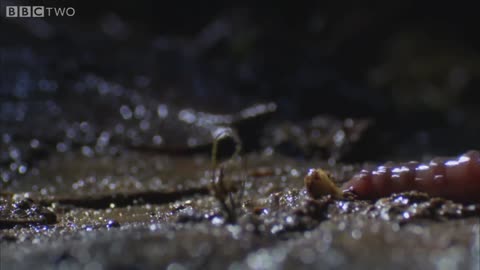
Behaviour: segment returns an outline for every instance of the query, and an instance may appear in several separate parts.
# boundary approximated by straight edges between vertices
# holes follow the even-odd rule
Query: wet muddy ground
[[[374,202],[354,200],[337,200],[326,197],[316,200],[309,199],[303,185],[303,178],[308,167],[319,167],[330,170],[339,182],[348,179],[357,168],[351,165],[326,163],[321,161],[297,161],[277,154],[267,153],[246,155],[225,165],[224,180],[232,186],[240,186],[231,190],[235,219],[231,222],[218,197],[211,193],[212,169],[208,155],[198,155],[194,157],[174,157],[126,151],[116,156],[102,155],[87,158],[79,151],[55,154],[38,164],[38,168],[23,175],[21,181],[6,188],[2,195],[0,212],[2,269],[121,269],[155,269],[162,266],[171,269],[196,268],[260,269],[271,268],[307,268],[318,267],[328,269],[349,268],[372,269],[479,269],[480,205],[464,205],[414,192],[398,194]]]

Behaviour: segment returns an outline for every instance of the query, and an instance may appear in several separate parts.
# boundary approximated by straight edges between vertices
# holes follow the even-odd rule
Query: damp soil
[[[342,163],[330,164],[320,160],[300,161],[273,153],[248,154],[224,164],[224,181],[238,187],[229,191],[235,201],[235,222],[229,222],[226,212],[218,198],[211,191],[213,172],[208,155],[189,157],[174,157],[126,151],[118,156],[103,155],[86,158],[79,152],[55,154],[40,165],[37,172],[24,174],[21,184],[9,186],[2,194],[0,209],[1,257],[2,269],[47,269],[67,267],[71,269],[154,269],[161,267],[252,269],[281,268],[369,269],[374,268],[409,269],[475,269],[478,265],[480,226],[480,205],[465,205],[415,192],[396,194],[375,202],[325,197],[315,200],[309,198],[303,185],[303,178],[308,168],[317,167],[329,170],[340,184],[355,172],[356,166]]]

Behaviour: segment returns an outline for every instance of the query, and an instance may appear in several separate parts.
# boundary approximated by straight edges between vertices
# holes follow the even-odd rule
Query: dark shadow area
[[[480,129],[478,124],[480,95],[478,91],[480,72],[479,40],[475,9],[466,5],[443,5],[436,2],[396,1],[367,7],[350,0],[327,4],[310,1],[296,3],[280,2],[274,5],[237,2],[228,4],[222,3],[144,1],[140,3],[114,2],[89,3],[82,1],[41,1],[38,5],[54,7],[72,7],[76,11],[73,16],[48,16],[41,18],[6,18],[5,6],[28,5],[27,1],[2,1],[1,80],[2,133],[24,140],[41,139],[55,144],[63,140],[68,124],[93,121],[92,138],[78,141],[79,146],[93,141],[101,132],[122,120],[117,113],[121,106],[128,103],[133,115],[137,107],[140,121],[144,110],[148,111],[160,104],[213,113],[233,113],[258,102],[273,102],[278,106],[273,118],[274,123],[306,121],[318,115],[328,115],[339,118],[366,118],[375,122],[352,151],[349,159],[354,161],[411,158],[417,158],[426,154],[451,155],[476,147]],[[266,122],[257,122],[254,126],[240,129],[247,151],[259,150],[266,145],[260,143]],[[179,129],[168,123],[167,132],[177,134]],[[161,125],[152,120],[147,124],[163,132]],[[51,130],[49,134],[32,131],[32,127]]]

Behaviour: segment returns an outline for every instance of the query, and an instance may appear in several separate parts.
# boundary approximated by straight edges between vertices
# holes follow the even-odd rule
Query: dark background
[[[375,120],[375,131],[363,150],[374,154],[368,157],[377,158],[385,154],[413,157],[424,153],[455,155],[468,149],[478,148],[479,129],[480,39],[478,32],[478,9],[461,2],[443,4],[432,1],[392,1],[375,5],[361,5],[354,1],[334,1],[327,3],[319,1],[254,3],[239,1],[229,2],[171,1],[107,1],[95,2],[62,0],[56,1],[2,1],[1,36],[1,97],[3,101],[35,97],[35,84],[26,87],[28,93],[19,93],[13,85],[22,71],[33,81],[45,78],[57,81],[63,95],[68,95],[69,85],[82,74],[93,74],[149,93],[164,102],[222,112],[236,110],[254,102],[273,101],[279,105],[277,120],[305,120],[319,114],[328,114],[339,117],[367,117]],[[25,18],[4,18],[5,5],[23,5],[75,7],[75,17]],[[19,57],[19,49],[28,52]]]

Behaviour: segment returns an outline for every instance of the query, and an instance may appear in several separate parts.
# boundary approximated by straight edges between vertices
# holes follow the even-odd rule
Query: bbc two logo
[[[62,16],[66,16],[71,17],[75,15],[75,9],[72,7],[56,7],[34,6],[6,6],[6,17],[39,17]]]

